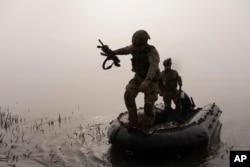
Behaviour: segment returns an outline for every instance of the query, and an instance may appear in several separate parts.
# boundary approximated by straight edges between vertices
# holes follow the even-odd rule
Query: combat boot
[[[143,122],[142,133],[147,135],[152,134],[154,130],[153,127],[155,116],[153,105],[149,103],[145,103],[144,108],[144,120]]]
[[[175,110],[174,113],[174,120],[179,124],[184,124],[185,122],[185,120],[183,119],[181,110]]]
[[[129,122],[128,123],[124,123],[124,127],[125,127],[129,129],[133,128],[137,128],[139,123],[138,122],[138,117],[136,112],[131,111],[130,113],[129,111],[129,119],[128,117]]]
[[[162,110],[163,116],[163,120],[166,122],[170,121],[173,114],[172,113],[172,108],[170,107],[165,107],[163,111]]]

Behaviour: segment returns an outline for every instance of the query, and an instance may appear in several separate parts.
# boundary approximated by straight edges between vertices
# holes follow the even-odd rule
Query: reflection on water
[[[56,118],[43,118],[29,122],[25,122],[23,118],[13,115],[6,110],[2,110],[1,113],[0,154],[0,166],[37,167],[51,166],[55,167],[68,166],[73,166],[75,167],[86,166],[100,167],[107,166],[123,167],[127,166],[131,167],[144,166],[148,167],[151,166],[188,166],[192,167],[215,166],[228,166],[229,151],[233,147],[221,141],[220,137],[222,125],[218,126],[209,146],[205,149],[193,153],[189,155],[176,155],[172,157],[164,157],[153,159],[143,159],[121,154],[112,148],[108,141],[106,134],[110,119],[109,117],[97,117],[87,118],[80,114],[72,114],[69,116],[60,115]]]

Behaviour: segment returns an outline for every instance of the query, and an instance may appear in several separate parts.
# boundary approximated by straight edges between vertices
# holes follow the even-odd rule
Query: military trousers
[[[124,98],[127,109],[129,113],[129,121],[133,123],[138,124],[137,109],[135,99],[140,91],[139,88],[141,84],[144,80],[145,79],[137,75],[135,75],[129,82],[126,87]],[[156,81],[152,81],[154,82],[150,82],[150,84],[144,93],[144,115],[143,126],[144,128],[148,128],[152,126],[154,122],[155,113],[154,112],[154,104],[156,101],[158,97],[158,82]]]
[[[163,100],[165,105],[165,109],[166,111],[170,111],[171,109],[171,105],[172,99],[175,105],[175,110],[178,111],[176,112],[180,114],[182,112],[181,101],[179,95],[180,97],[179,91],[176,89],[173,89],[169,90],[164,90],[163,93]]]

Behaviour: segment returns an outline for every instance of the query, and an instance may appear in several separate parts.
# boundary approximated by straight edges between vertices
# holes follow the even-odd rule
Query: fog
[[[183,89],[193,97],[198,105],[204,105],[210,102],[215,102],[224,109],[231,108],[238,110],[239,106],[245,109],[249,107],[250,91],[249,57],[250,51],[250,1],[246,0],[146,0],[142,1],[136,0],[36,0],[0,0],[0,106],[7,107],[14,111],[27,114],[31,113],[39,115],[45,115],[49,113],[72,112],[78,110],[83,111],[87,114],[101,115],[104,110],[116,114],[125,109],[123,98],[124,87],[132,76],[130,60],[131,56],[120,56],[121,68],[114,67],[110,70],[104,72],[101,67],[104,57],[99,54],[100,50],[96,48],[99,38],[113,50],[130,44],[132,34],[139,29],[145,29],[151,36],[149,43],[155,46],[160,55],[161,61],[160,68],[162,69],[162,61],[170,56],[173,61],[173,68],[179,72],[183,79]],[[142,104],[143,97],[139,96],[138,105]]]

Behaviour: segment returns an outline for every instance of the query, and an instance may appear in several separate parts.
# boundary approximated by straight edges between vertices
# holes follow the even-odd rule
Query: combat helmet
[[[172,64],[171,58],[167,58],[169,59],[165,59],[163,62],[163,65],[166,66],[168,66]]]
[[[132,37],[132,44],[135,46],[146,45],[148,40],[149,38],[150,40],[150,37],[148,33],[144,30],[139,30],[135,32]]]

